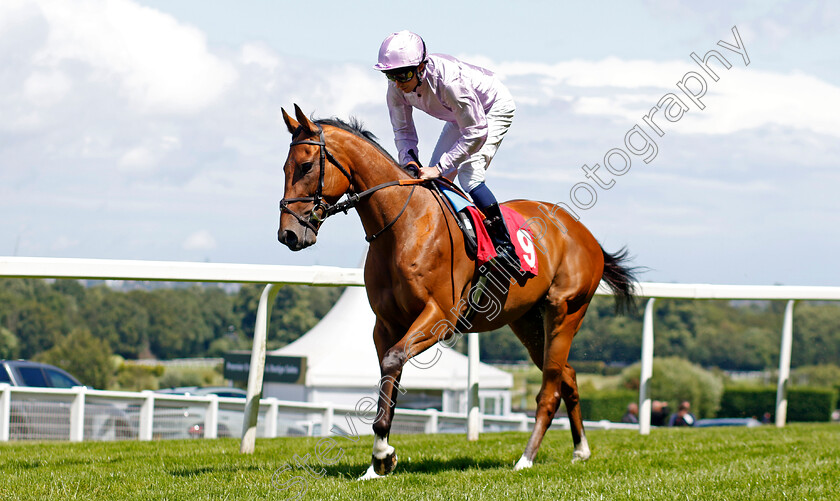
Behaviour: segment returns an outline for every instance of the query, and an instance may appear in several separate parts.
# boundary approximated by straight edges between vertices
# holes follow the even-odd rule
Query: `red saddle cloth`
[[[512,209],[502,205],[502,212],[520,263],[520,270],[525,273],[529,273],[536,277],[538,270],[537,248],[534,243],[533,233],[521,215]],[[483,265],[496,257],[497,253],[487,230],[483,223],[483,217],[475,206],[467,206],[475,230],[478,247],[476,258],[479,265]]]

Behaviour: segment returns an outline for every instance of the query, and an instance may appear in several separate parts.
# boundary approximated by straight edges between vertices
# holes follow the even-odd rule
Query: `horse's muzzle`
[[[311,232],[303,231],[303,236],[299,235],[294,231],[289,229],[285,230],[281,228],[278,232],[278,241],[286,246],[293,251],[298,251],[310,246],[315,243],[315,238],[307,238]]]

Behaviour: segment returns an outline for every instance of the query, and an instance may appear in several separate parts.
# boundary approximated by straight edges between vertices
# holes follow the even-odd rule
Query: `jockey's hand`
[[[420,166],[414,161],[410,161],[402,167],[407,172],[416,177],[418,177],[420,170]]]
[[[441,176],[441,172],[437,166],[430,167],[420,167],[420,179],[433,179],[437,178]]]

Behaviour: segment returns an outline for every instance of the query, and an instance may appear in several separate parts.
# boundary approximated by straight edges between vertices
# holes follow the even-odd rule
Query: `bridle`
[[[281,215],[284,211],[290,214],[304,226],[312,231],[317,236],[319,227],[326,218],[340,212],[346,213],[357,204],[360,200],[381,189],[392,186],[413,186],[403,207],[395,218],[374,234],[365,237],[367,242],[372,242],[393,225],[400,218],[407,208],[417,185],[427,181],[420,179],[405,179],[386,182],[359,193],[347,192],[347,200],[330,205],[323,197],[324,180],[327,160],[339,169],[353,187],[351,173],[327,150],[323,130],[320,124],[314,123],[319,132],[319,140],[304,140],[291,142],[290,147],[302,144],[314,145],[319,147],[319,179],[315,194],[310,196],[287,198],[283,198],[279,204]],[[299,202],[310,202],[314,204],[310,212],[308,219],[290,209],[289,204]]]
[[[337,167],[342,174],[352,183],[351,175],[326,148],[323,128],[319,124],[315,124],[319,131],[319,141],[305,140],[291,142],[290,147],[297,145],[305,144],[318,146],[320,155],[319,168],[319,179],[315,194],[311,196],[288,198],[282,199],[279,204],[281,213],[288,212],[303,225],[313,231],[317,235],[319,226],[325,218],[343,209],[335,209],[339,204],[332,205],[323,199],[322,193],[324,184],[325,168],[325,159]],[[314,204],[308,219],[289,209],[288,205],[296,202],[310,202]],[[345,214],[348,209],[344,209]],[[318,212],[322,213],[319,217]]]

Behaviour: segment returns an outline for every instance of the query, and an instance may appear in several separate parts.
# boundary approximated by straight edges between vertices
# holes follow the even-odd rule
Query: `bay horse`
[[[407,361],[437,343],[462,332],[485,332],[509,325],[542,373],[542,385],[538,395],[534,428],[515,470],[531,467],[546,431],[554,417],[561,397],[567,407],[574,448],[572,461],[587,460],[591,455],[583,426],[575,370],[567,363],[571,344],[602,277],[615,294],[617,307],[632,306],[635,280],[632,268],[625,266],[626,249],[609,255],[582,224],[552,204],[521,199],[504,203],[521,214],[533,232],[532,249],[538,260],[538,275],[528,279],[495,280],[498,309],[474,303],[473,293],[479,270],[475,260],[466,254],[463,236],[452,213],[444,209],[439,194],[418,184],[430,182],[413,179],[355,120],[351,125],[337,119],[310,120],[295,104],[295,119],[282,109],[282,117],[293,139],[284,165],[285,187],[277,239],[295,252],[314,244],[324,218],[355,206],[370,244],[363,272],[369,302],[376,318],[373,336],[381,371],[378,411],[372,423],[375,434],[371,466],[362,478],[374,478],[391,472],[397,463],[395,448],[388,442],[402,371]],[[478,311],[468,323],[459,317],[466,303]],[[456,333],[456,325],[467,330]],[[347,193],[347,202],[338,202]]]

